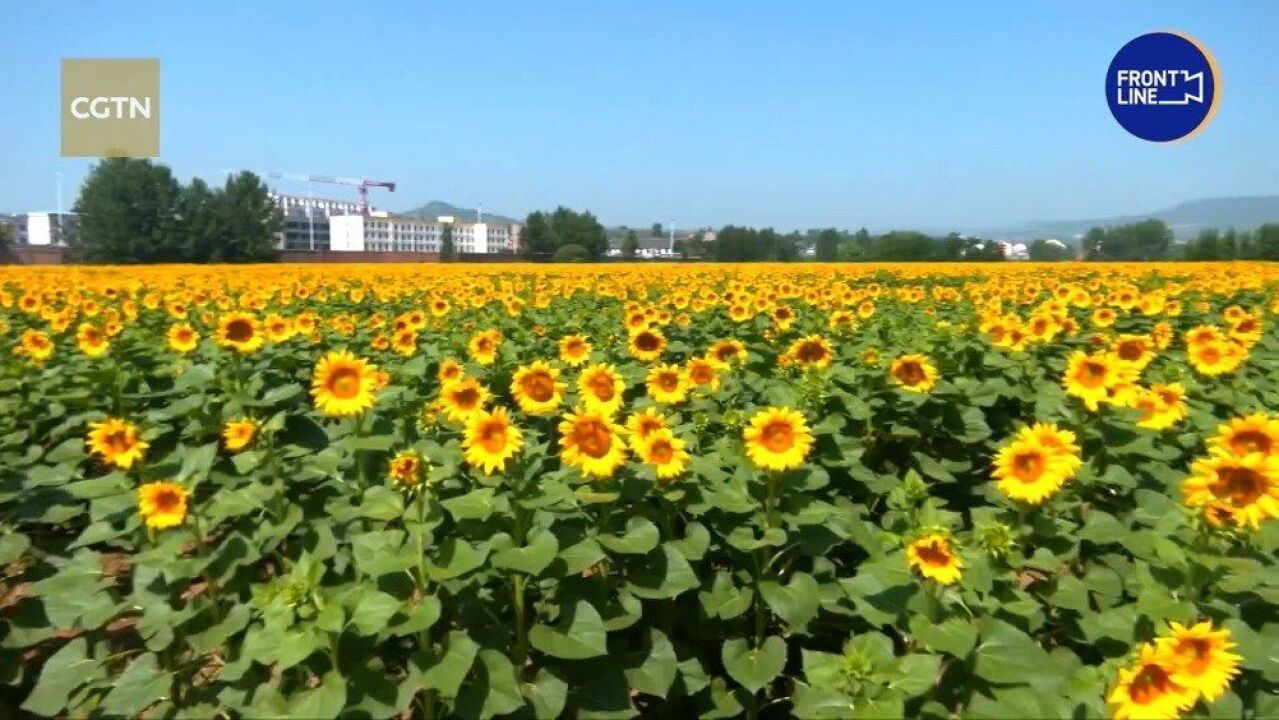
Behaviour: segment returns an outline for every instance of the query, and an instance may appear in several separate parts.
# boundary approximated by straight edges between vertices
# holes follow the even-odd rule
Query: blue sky
[[[69,206],[89,161],[58,158],[59,60],[64,57],[159,57],[162,77],[162,159],[180,176],[216,178],[226,167],[396,179],[401,188],[378,202],[402,210],[434,198],[514,214],[561,204],[592,210],[608,224],[644,225],[673,218],[680,228],[732,222],[779,227],[972,228],[1039,219],[1077,219],[1153,210],[1193,197],[1279,193],[1279,67],[1272,52],[1279,2],[924,3],[894,8],[887,3],[471,2],[451,4],[364,2],[75,3],[2,0],[5,36],[0,45],[0,211],[54,209],[59,171]],[[1214,52],[1222,72],[1222,100],[1213,124],[1188,143],[1156,146],[1128,136],[1110,117],[1103,95],[1104,74],[1113,54],[1129,39],[1154,29],[1177,29],[1196,36]]]

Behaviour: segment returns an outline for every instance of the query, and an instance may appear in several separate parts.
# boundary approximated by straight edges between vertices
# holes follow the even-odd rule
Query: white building
[[[330,250],[351,252],[370,251],[421,252],[440,253],[445,227],[452,227],[455,252],[481,254],[514,252],[518,241],[519,225],[462,222],[451,216],[443,216],[433,219],[375,211],[368,214],[335,215],[329,218]]]
[[[355,201],[313,197],[308,195],[292,195],[272,192],[269,196],[282,211],[283,221],[279,248],[289,250],[327,250],[330,246],[330,218],[336,215],[358,214],[360,210],[359,203]]]
[[[61,246],[67,244],[66,240],[74,231],[76,224],[76,217],[74,213],[38,212],[27,213],[26,220],[26,244],[46,246],[53,245]]]

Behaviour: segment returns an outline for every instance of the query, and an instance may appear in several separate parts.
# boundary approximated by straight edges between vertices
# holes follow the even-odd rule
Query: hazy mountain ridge
[[[1186,201],[1172,207],[1150,213],[1081,220],[1040,221],[1028,223],[1008,234],[1030,238],[1041,237],[1054,237],[1064,240],[1073,239],[1095,226],[1106,227],[1156,218],[1164,221],[1173,231],[1179,240],[1191,239],[1205,228],[1250,230],[1267,223],[1279,223],[1279,195],[1208,198]]]
[[[433,200],[401,214],[432,219],[442,216],[454,216],[461,220],[469,222],[476,222],[478,212],[477,209],[460,207],[444,201]],[[483,216],[485,222],[497,224],[506,224],[522,222],[518,220],[485,210]]]

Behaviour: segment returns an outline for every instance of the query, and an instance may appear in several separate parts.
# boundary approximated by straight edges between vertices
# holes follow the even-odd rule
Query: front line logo
[[[1220,75],[1214,57],[1203,44],[1186,34],[1173,31],[1160,31],[1139,36],[1125,44],[1113,58],[1106,75],[1106,99],[1113,117],[1129,133],[1143,140],[1162,143],[1188,139],[1205,128],[1216,112],[1220,96]]]
[[[1191,73],[1185,70],[1152,71],[1148,70],[1119,70],[1118,75],[1118,91],[1117,102],[1121,105],[1187,105],[1193,102],[1202,103],[1204,99],[1203,81],[1204,72]],[[1196,92],[1185,91],[1181,99],[1164,99],[1160,90],[1169,87],[1175,87],[1180,75],[1183,84],[1195,83]]]

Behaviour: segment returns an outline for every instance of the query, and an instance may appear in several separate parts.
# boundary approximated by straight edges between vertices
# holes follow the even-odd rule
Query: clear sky
[[[215,2],[0,2],[0,139],[0,211],[54,209],[59,171],[68,207],[90,162],[58,157],[59,59],[66,57],[158,57],[161,63],[162,158],[181,177],[217,178],[225,169],[302,172],[396,180],[400,190],[377,198],[381,206],[400,211],[434,198],[515,215],[560,204],[593,210],[606,224],[644,225],[673,218],[678,227],[740,223],[788,228],[817,226],[963,229],[1041,219],[1077,219],[1149,211],[1197,197],[1279,193],[1279,66],[1274,52],[1279,2],[1008,3],[700,2]],[[1214,52],[1222,72],[1222,100],[1213,124],[1188,143],[1165,147],[1130,138],[1110,117],[1103,94],[1104,74],[1114,53],[1131,38],[1155,29],[1177,29],[1197,37]]]

